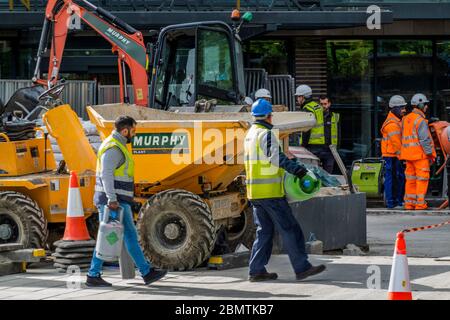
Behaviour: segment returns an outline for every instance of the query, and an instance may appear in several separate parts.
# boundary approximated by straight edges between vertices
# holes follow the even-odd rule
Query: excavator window
[[[198,79],[199,85],[205,85],[214,87],[222,90],[231,91],[233,90],[233,75],[230,48],[228,38],[226,34],[221,32],[206,30],[200,30],[198,38],[198,56]]]
[[[203,99],[217,99],[220,104],[234,104],[236,100],[236,86],[233,54],[232,49],[233,42],[227,32],[217,27],[202,26],[191,28],[177,29],[167,32],[163,38],[159,55],[157,59],[157,70],[155,86],[155,96],[156,108],[165,109],[171,107],[194,106],[196,101]]]
[[[186,37],[178,37],[174,39],[166,41],[161,58],[161,64],[158,70],[157,80],[156,95],[157,102],[163,103],[163,107],[190,105],[194,95],[195,83],[195,36],[188,36]]]

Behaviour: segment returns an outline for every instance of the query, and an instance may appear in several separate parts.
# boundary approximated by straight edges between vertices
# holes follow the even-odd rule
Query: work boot
[[[86,286],[91,287],[109,287],[113,285],[101,278],[101,276],[96,277],[92,277],[88,275],[87,274]]]
[[[265,272],[267,273],[263,273],[251,275],[249,277],[249,281],[252,282],[256,282],[272,280],[276,280],[278,277],[277,273],[271,273]]]
[[[304,279],[308,277],[316,275],[322,272],[326,269],[326,266],[324,265],[319,265],[317,266],[312,266],[307,270],[303,272],[299,273],[296,273],[296,280],[299,281]]]
[[[164,277],[167,273],[167,270],[157,270],[152,268],[148,274],[144,276],[143,277],[144,283],[147,285],[159,280]]]

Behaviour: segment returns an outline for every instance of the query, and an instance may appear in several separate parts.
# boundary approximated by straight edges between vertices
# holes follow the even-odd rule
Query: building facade
[[[391,0],[381,1],[319,0],[300,1],[292,0],[275,1],[271,0],[240,1],[241,11],[252,11],[254,19],[242,28],[242,36],[244,40],[245,66],[249,68],[264,68],[271,74],[292,74],[297,84],[306,83],[312,87],[316,97],[321,94],[330,94],[335,111],[340,113],[342,121],[340,151],[347,166],[355,159],[375,154],[375,139],[380,137],[379,130],[386,114],[387,103],[391,95],[400,94],[409,100],[416,91],[426,94],[432,101],[430,116],[447,120],[450,101],[450,0],[439,1]],[[7,0],[0,0],[0,79],[31,79],[34,68],[34,60],[44,15],[45,0],[31,0],[29,10],[17,0],[12,9]],[[192,21],[221,20],[231,23],[230,12],[236,5],[236,1],[211,0],[173,1],[132,1],[105,0],[92,2],[109,10],[141,31],[149,39],[150,29],[158,29],[166,25]],[[90,30],[85,27],[82,32],[76,31],[71,34],[66,49],[61,71],[67,79],[95,80],[107,84],[117,84],[116,57],[111,54],[110,47]]]

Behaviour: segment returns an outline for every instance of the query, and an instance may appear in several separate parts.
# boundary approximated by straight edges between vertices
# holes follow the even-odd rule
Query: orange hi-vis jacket
[[[407,160],[411,161],[425,159],[429,157],[436,157],[436,154],[432,138],[428,127],[428,123],[423,112],[416,107],[411,113],[402,118],[402,143],[400,157],[401,160]]]
[[[381,130],[382,138],[381,145],[382,157],[399,157],[402,143],[401,139],[402,129],[401,124],[401,120],[390,111],[388,115],[382,126]]]

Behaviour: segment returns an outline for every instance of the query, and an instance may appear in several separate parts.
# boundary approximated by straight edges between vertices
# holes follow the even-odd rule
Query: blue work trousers
[[[268,263],[271,256],[272,250],[274,232],[276,229],[282,238],[284,248],[287,252],[295,273],[300,273],[309,269],[311,265],[308,261],[308,257],[306,253],[304,236],[301,227],[293,215],[290,206],[285,198],[276,198],[272,199],[262,199],[252,200],[254,221],[257,227],[256,236],[252,249],[249,266],[249,274],[254,275],[268,272],[265,267]]]
[[[120,206],[124,209],[123,226],[124,224],[124,240],[125,246],[128,252],[134,261],[135,264],[138,268],[142,276],[146,275],[151,271],[152,266],[148,260],[147,261],[140,246],[138,240],[137,230],[134,223],[133,218],[133,214],[131,208],[129,204],[124,202],[120,202]],[[89,276],[93,277],[97,277],[101,275],[102,268],[103,264],[103,260],[99,259],[96,255],[96,251],[94,250],[93,256],[88,274]],[[99,207],[99,221],[102,221],[105,207],[104,205]]]
[[[405,172],[402,164],[400,160],[396,157],[382,157],[385,162],[384,171],[384,191],[386,206],[389,208],[393,208],[397,206],[403,206],[404,201],[405,185]]]

